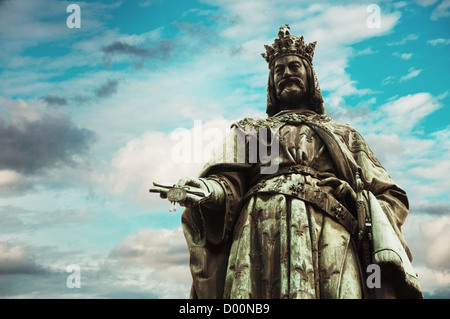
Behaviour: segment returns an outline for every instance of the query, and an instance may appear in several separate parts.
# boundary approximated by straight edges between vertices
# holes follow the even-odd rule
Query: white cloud
[[[28,178],[21,174],[13,170],[9,170],[5,169],[6,170],[0,170],[0,194],[3,196],[19,195],[31,189],[32,185],[32,178]]]
[[[425,298],[435,299],[437,298],[442,299],[446,299],[450,298],[450,271],[446,270],[441,270],[431,269],[425,266],[420,266],[414,268],[418,275],[419,281],[424,292]]]
[[[392,83],[392,82],[395,78],[395,76],[388,76],[386,77],[382,80],[382,84],[380,85],[387,85],[391,83]]]
[[[367,48],[362,50],[354,50],[352,57],[360,56],[364,55],[375,54],[379,51],[374,51],[371,46]]]
[[[164,134],[160,132],[149,131],[137,138],[132,139],[122,148],[118,151],[111,162],[110,175],[106,177],[104,181],[111,192],[117,194],[125,191],[133,193],[136,200],[146,200],[150,197],[159,200],[157,196],[148,194],[148,189],[152,186],[152,182],[164,183],[170,185],[175,183],[184,176],[197,176],[210,155],[213,148],[221,143],[231,123],[224,119],[220,118],[206,122],[194,122],[193,128],[182,128],[173,132],[185,132],[181,135],[177,134]]]
[[[434,161],[430,161],[430,166],[422,168],[414,168],[409,171],[411,173],[417,176],[419,176],[426,179],[437,180],[443,179],[443,180],[447,181],[450,173],[450,161],[448,160],[438,162]]]
[[[450,39],[438,38],[436,39],[429,40],[426,42],[432,45],[432,46],[436,46],[440,44],[446,45],[450,44]]]
[[[91,276],[90,287],[86,287],[83,294],[75,298],[110,298],[115,299],[119,298],[152,299],[188,299],[190,290],[190,274],[188,266],[172,266],[167,269],[161,270],[160,275],[167,274],[167,277],[157,278],[154,270],[146,266],[141,266],[121,265],[116,262],[108,261],[99,270],[92,273]]]
[[[230,26],[222,31],[221,35],[234,40],[239,39],[246,39],[253,35],[256,28],[262,32],[261,28],[267,30],[269,27],[268,19],[271,19],[269,14],[272,6],[274,5],[266,1],[259,1],[254,0],[250,1],[236,1],[222,2],[220,5],[226,10],[235,14],[237,18],[238,23]]]
[[[430,188],[431,180],[424,184],[421,177],[409,172],[408,170],[414,168],[420,171],[421,168],[428,168],[430,164],[427,159],[433,149],[436,143],[433,139],[423,139],[409,136],[412,132],[407,132],[395,129],[389,130],[388,120],[384,118],[379,120],[387,125],[385,129],[372,128],[375,133],[370,133],[365,136],[372,150],[394,180],[396,184],[403,188],[407,191],[409,197],[416,199],[421,199],[431,195],[439,196],[445,193],[445,189],[439,189],[439,193],[434,187]],[[382,132],[391,132],[390,136]],[[425,191],[424,187],[428,187]]]
[[[413,67],[408,70],[408,74],[407,74],[403,76],[399,79],[399,82],[403,82],[411,79],[418,76],[421,72],[423,70],[419,69],[416,69]]]
[[[15,172],[16,171],[8,170],[1,170],[0,173],[0,187],[2,187],[9,184],[13,184],[17,183],[20,179],[21,175]]]
[[[157,269],[164,269],[172,265],[188,265],[188,252],[182,229],[178,228],[173,230],[165,229],[147,229],[138,231],[136,234],[131,234],[120,243],[116,245],[114,249],[110,252],[109,258],[115,259],[125,264],[142,265],[148,266]]]
[[[441,18],[446,18],[450,17],[450,0],[442,0],[442,1],[433,11],[431,16],[431,20],[437,20]]]
[[[366,135],[365,137],[369,143],[370,147],[374,150],[377,156],[381,163],[386,164],[390,167],[396,162],[398,156],[402,154],[405,150],[403,148],[401,140],[397,134],[392,134],[388,135],[384,134],[375,134],[371,133]]]
[[[142,275],[146,272],[148,277],[146,280],[150,286],[156,283],[162,287],[167,287],[178,286],[180,295],[176,296],[159,296],[162,297],[187,297],[189,293],[189,289],[192,279],[189,268],[189,255],[185,239],[181,228],[171,230],[167,229],[145,229],[130,235],[114,247],[103,267],[105,269],[121,267],[123,274],[140,268]],[[162,293],[155,291],[156,295]]]
[[[427,207],[432,207],[436,205],[429,201],[425,201],[419,204],[415,201],[411,201],[411,212],[402,228],[405,239],[413,255],[413,266],[415,271],[418,275],[419,280],[425,296],[433,298],[437,297],[442,298],[448,298],[450,291],[449,287],[450,283],[449,240],[448,236],[449,232],[449,217],[440,215],[426,214],[417,210],[419,206]],[[443,203],[438,205],[448,207],[448,204]]]
[[[367,24],[368,13],[367,12],[367,5],[350,5],[346,6],[331,6],[323,10],[321,14],[310,17],[301,22],[294,24],[300,26],[307,31],[308,38],[314,39],[319,42],[327,43],[327,46],[332,44],[342,46],[352,44],[371,37],[384,35],[390,32],[392,28],[396,25],[400,17],[400,13],[396,12],[384,13],[380,28],[370,28]]]
[[[450,126],[445,127],[447,128],[432,133],[431,136],[435,140],[439,141],[439,152],[450,152]]]
[[[393,55],[400,58],[404,60],[408,60],[412,57],[412,53],[401,53],[401,54],[397,52],[394,52]]]
[[[430,242],[427,248],[426,259],[429,266],[433,268],[450,270],[450,216],[443,216],[431,222],[423,223],[421,226],[421,230],[425,238],[427,238]],[[450,279],[447,283],[450,284]]]
[[[386,114],[387,116],[386,120],[382,123],[386,130],[392,132],[392,130],[399,132],[406,130],[408,132],[423,118],[437,110],[443,106],[438,99],[428,93],[418,93],[414,94],[410,94],[387,103],[380,107],[381,115]]]
[[[409,41],[413,41],[418,39],[419,37],[418,35],[414,34],[409,34],[401,39],[401,40],[388,43],[388,45],[392,45],[390,46],[397,45],[402,45]]]
[[[411,167],[404,172],[410,181],[409,186],[411,189],[411,195],[418,199],[421,198],[441,198],[446,201],[450,190],[450,185],[448,178],[450,171],[450,163],[448,160],[450,154],[449,150],[441,147],[441,140],[436,139],[426,150],[418,148],[413,148],[420,143],[418,143],[411,145],[414,151],[420,152],[421,155],[415,157],[408,161]]]
[[[33,122],[41,120],[43,117],[43,112],[38,108],[40,107],[36,103],[32,104],[28,103],[21,99],[16,100],[8,99],[0,97],[0,106],[4,107],[8,111],[9,115],[7,119],[10,123],[16,126],[22,127],[24,122]]]

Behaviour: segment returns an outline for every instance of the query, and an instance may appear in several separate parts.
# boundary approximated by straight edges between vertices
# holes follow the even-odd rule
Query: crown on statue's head
[[[280,27],[278,34],[279,38],[274,40],[273,46],[264,45],[266,52],[261,54],[268,63],[270,68],[275,60],[280,57],[288,55],[295,55],[306,58],[308,60],[312,63],[316,42],[305,44],[303,36],[298,37],[298,36],[291,35],[289,30],[290,28],[288,24],[285,24]]]

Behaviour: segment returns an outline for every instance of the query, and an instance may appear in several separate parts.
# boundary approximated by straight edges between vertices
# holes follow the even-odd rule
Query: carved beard
[[[277,95],[278,100],[282,102],[287,103],[294,105],[303,99],[306,94],[306,89],[304,84],[301,79],[294,77],[296,78],[290,78],[281,80],[279,86],[281,91]]]

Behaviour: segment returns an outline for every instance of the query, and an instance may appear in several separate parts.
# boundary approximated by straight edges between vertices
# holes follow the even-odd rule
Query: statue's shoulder
[[[382,165],[376,157],[364,137],[353,127],[349,124],[343,123],[338,122],[334,120],[330,120],[326,124],[333,133],[338,139],[341,143],[345,144],[350,151],[354,154],[360,153],[365,153],[370,160],[377,166],[382,167]]]

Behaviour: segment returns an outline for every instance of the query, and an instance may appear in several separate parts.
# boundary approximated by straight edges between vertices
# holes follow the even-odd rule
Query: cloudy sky
[[[0,275],[0,298],[187,298],[190,286],[187,251],[180,225],[181,209],[169,213],[170,204],[147,192],[153,181],[173,183],[183,176],[197,175],[207,157],[207,151],[221,136],[210,132],[224,132],[233,121],[245,117],[265,116],[267,65],[261,55],[265,44],[271,44],[282,24],[289,23],[293,34],[304,35],[307,42],[317,41],[314,65],[324,97],[327,115],[351,125],[361,132],[392,177],[409,195],[411,210],[403,231],[414,256],[413,264],[427,298],[450,298],[450,99],[449,94],[450,0],[382,1],[256,1],[226,0],[170,1],[163,0],[70,2],[51,0],[0,0]],[[181,143],[176,132],[188,132],[196,144],[196,153],[183,153],[185,159],[180,162]],[[81,11],[81,28],[67,28],[69,3],[77,3]],[[79,265],[81,288],[67,288],[67,266]],[[375,15],[374,7],[380,9],[379,20]]]

